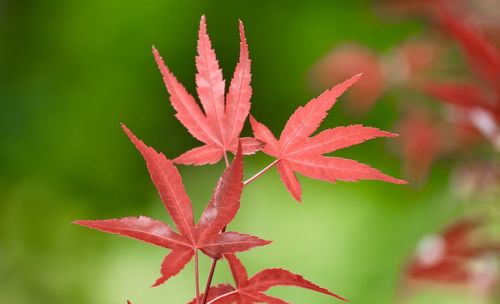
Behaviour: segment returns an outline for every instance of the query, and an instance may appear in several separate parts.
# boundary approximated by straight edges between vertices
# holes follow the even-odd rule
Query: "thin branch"
[[[217,258],[213,258],[209,274],[205,288],[205,290],[203,298],[201,304],[207,304],[208,295],[210,290],[211,285],[215,270],[218,260]],[[261,176],[268,171],[278,163],[280,159],[276,159],[271,163],[264,168],[253,176],[247,180],[243,182],[243,186],[245,186],[252,182]],[[224,153],[224,158],[226,162],[226,167],[230,166],[228,161],[226,153]],[[221,232],[222,233],[226,231],[226,227],[225,226]],[[215,300],[212,300],[212,301],[208,303],[211,303]],[[199,301],[198,304],[200,304]]]
[[[229,162],[228,158],[227,153],[228,152],[224,151],[224,159],[226,167],[226,168],[229,167]]]
[[[214,275],[215,270],[218,260],[217,258],[213,258],[209,274],[205,288],[204,295],[203,294],[202,304],[206,304],[207,302],[209,292],[211,287],[211,283]],[[225,232],[226,228],[225,226],[224,229],[223,228],[222,233]]]
[[[243,184],[245,186],[252,182],[265,173],[278,163],[280,161],[279,157],[278,159],[276,159],[271,163],[253,176],[246,180]]]
[[[199,276],[199,272],[198,255],[198,251],[196,248],[195,253],[195,275],[196,293],[196,300],[197,304],[200,304],[200,295]]]

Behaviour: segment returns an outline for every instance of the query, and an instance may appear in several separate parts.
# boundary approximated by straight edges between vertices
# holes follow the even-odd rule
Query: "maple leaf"
[[[146,145],[140,140],[128,129],[122,125],[125,132],[144,158],[152,180],[158,191],[161,199],[172,219],[179,233],[177,233],[166,223],[143,216],[104,220],[81,220],[73,223],[109,233],[117,234],[149,243],[158,246],[173,250],[164,258],[161,268],[161,276],[152,286],[158,286],[181,271],[184,267],[193,257],[198,249],[213,258],[218,258],[221,254],[248,250],[254,247],[271,243],[256,237],[235,232],[220,232],[234,217],[239,209],[243,183],[243,158],[240,145],[234,161],[224,172],[217,185],[210,201],[203,213],[197,225],[194,225],[192,205],[182,183],[181,177],[174,164],[161,153],[156,152],[153,148]]]
[[[206,303],[213,304],[221,304],[240,303],[251,304],[256,303],[287,304],[283,300],[264,294],[269,289],[276,286],[294,286],[311,290],[346,301],[346,299],[323,288],[303,278],[302,276],[280,268],[273,268],[262,270],[249,279],[245,268],[239,259],[233,254],[223,254],[229,264],[231,272],[235,282],[235,287],[228,284],[221,284],[210,288]],[[189,304],[195,304],[197,299],[193,299]]]
[[[264,142],[263,152],[277,158],[277,168],[283,182],[288,190],[297,201],[301,201],[301,186],[295,175],[295,171],[312,178],[333,182],[337,180],[350,181],[357,181],[363,179],[381,180],[388,182],[402,184],[407,182],[386,175],[377,170],[366,165],[349,159],[323,156],[323,154],[361,143],[367,140],[379,137],[394,137],[398,135],[373,128],[355,125],[324,130],[315,136],[311,137],[334,104],[337,98],[359,79],[362,74],[359,74],[323,93],[304,106],[297,109],[288,120],[278,141],[266,126],[251,117],[250,120],[255,137]]]
[[[250,65],[251,61],[248,54],[248,49],[242,21],[239,22],[240,40],[240,56],[226,96],[225,95],[225,82],[209,37],[207,33],[205,18],[203,15],[200,24],[196,62],[197,72],[196,76],[197,92],[204,111],[202,111],[192,95],[178,81],[165,64],[158,51],[153,46],[153,54],[160,70],[166,87],[170,95],[170,101],[176,112],[176,117],[187,129],[192,136],[206,144],[188,151],[173,160],[178,164],[195,165],[212,164],[216,163],[229,151],[235,153],[237,148],[239,137],[250,110],[250,99],[252,95]],[[253,154],[262,147],[262,143],[254,138],[245,137],[240,139],[244,154]]]

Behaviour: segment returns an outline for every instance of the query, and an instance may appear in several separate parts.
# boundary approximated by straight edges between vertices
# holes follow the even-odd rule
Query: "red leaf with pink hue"
[[[248,54],[248,49],[242,21],[239,25],[240,35],[240,57],[227,93],[225,97],[225,82],[209,37],[207,31],[204,15],[200,23],[196,61],[197,72],[196,77],[197,91],[203,110],[169,70],[157,50],[153,48],[154,57],[163,76],[163,80],[170,95],[170,101],[176,112],[176,116],[194,137],[205,144],[205,145],[189,151],[174,159],[176,164],[195,165],[212,164],[218,162],[227,151],[236,153],[239,138],[250,109],[250,100],[252,95],[250,65],[251,61]],[[253,154],[263,146],[260,141],[246,137],[242,142],[244,154]]]
[[[181,271],[199,249],[214,259],[224,253],[231,253],[248,250],[254,247],[265,245],[269,243],[256,237],[232,232],[219,233],[234,217],[239,209],[241,192],[243,187],[243,161],[241,145],[240,144],[233,162],[226,170],[219,181],[212,197],[198,224],[194,226],[192,206],[191,202],[185,191],[180,175],[173,163],[164,156],[145,144],[123,125],[124,130],[146,161],[147,168],[165,206],[179,232],[175,232],[165,223],[145,217],[131,217],[119,219],[103,220],[82,220],[74,223],[101,231],[129,237],[172,250],[165,258],[161,266],[161,277],[155,282],[154,286],[160,285]]]
[[[232,254],[223,255],[227,260],[230,266],[231,271],[237,287],[231,287],[227,285],[223,285],[227,292],[223,293],[217,292],[217,296],[209,299],[208,304],[232,303],[235,301],[238,303],[271,303],[282,304],[287,302],[277,298],[266,295],[264,292],[275,286],[294,286],[311,290],[342,300],[346,299],[323,288],[305,279],[300,275],[292,273],[286,270],[277,268],[266,269],[256,274],[249,279],[245,268],[238,258]]]
[[[359,79],[362,75],[357,75],[326,91],[317,98],[312,100],[304,106],[297,109],[288,120],[278,141],[268,128],[251,117],[250,121],[254,132],[254,136],[265,143],[262,151],[278,159],[278,169],[281,178],[288,190],[297,201],[301,201],[301,186],[293,173],[297,172],[306,176],[331,182],[339,180],[350,181],[356,181],[364,179],[380,180],[393,183],[406,183],[403,181],[386,175],[375,169],[352,160],[333,157],[328,157],[321,155],[340,149],[361,143],[367,140],[379,137],[395,137],[395,134],[359,125],[329,129],[310,137],[317,129],[335,102],[337,98]]]

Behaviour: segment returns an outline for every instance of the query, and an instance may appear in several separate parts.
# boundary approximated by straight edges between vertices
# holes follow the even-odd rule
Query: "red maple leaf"
[[[221,284],[210,288],[206,303],[213,304],[222,304],[239,303],[251,304],[256,303],[287,304],[283,300],[264,294],[264,292],[275,286],[294,286],[312,290],[321,293],[343,300],[347,300],[346,299],[323,288],[303,278],[302,276],[283,269],[277,268],[266,269],[259,272],[249,279],[246,269],[238,258],[233,254],[225,254],[224,256],[228,262],[235,282],[235,286],[228,284]],[[197,299],[193,299],[189,304],[195,304]]]
[[[360,78],[361,73],[323,93],[304,106],[297,109],[288,120],[278,141],[268,128],[250,116],[250,120],[255,137],[264,142],[263,152],[277,158],[277,168],[281,178],[288,190],[296,200],[301,201],[301,186],[295,175],[295,172],[317,179],[333,182],[337,180],[350,181],[357,181],[363,179],[380,180],[388,182],[401,184],[406,182],[386,175],[375,169],[353,160],[336,157],[329,157],[321,155],[340,149],[361,143],[367,140],[379,137],[394,137],[398,135],[373,128],[356,125],[327,129],[314,136],[310,137],[317,129],[338,97]]]
[[[160,285],[173,276],[180,272],[199,250],[213,258],[217,258],[222,254],[243,251],[270,243],[256,237],[235,232],[229,232],[219,233],[235,217],[240,205],[240,198],[243,186],[243,159],[240,146],[233,162],[224,172],[217,185],[210,201],[203,213],[197,225],[194,224],[192,206],[191,202],[185,191],[180,175],[174,164],[161,153],[156,152],[153,148],[146,145],[123,125],[124,130],[145,159],[150,176],[158,191],[164,205],[171,217],[179,233],[177,233],[166,223],[143,216],[104,220],[81,220],[74,223],[109,233],[117,234],[173,250],[164,258],[161,268],[161,276],[152,286]]]
[[[242,21],[239,25],[240,35],[240,56],[227,95],[225,96],[225,82],[214,51],[206,29],[205,16],[201,17],[196,61],[197,73],[196,78],[197,92],[204,111],[202,111],[195,100],[169,70],[157,51],[153,46],[153,52],[155,59],[162,74],[165,85],[170,95],[170,101],[176,112],[176,117],[187,129],[192,136],[206,144],[188,151],[173,160],[178,164],[190,164],[199,165],[216,163],[225,156],[227,151],[236,152],[240,134],[250,110],[250,99],[252,95],[250,65],[251,61],[248,54],[248,49]],[[263,144],[254,138],[246,137],[240,139],[242,144],[244,154],[250,154],[258,151]]]

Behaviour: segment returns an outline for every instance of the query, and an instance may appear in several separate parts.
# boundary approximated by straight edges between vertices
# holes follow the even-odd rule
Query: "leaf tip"
[[[204,14],[201,16],[200,23],[200,32],[206,32],[206,18]]]
[[[359,81],[359,79],[363,76],[363,72],[359,73],[355,75],[348,80],[351,84],[352,85]]]
[[[157,287],[162,284],[167,280],[163,278],[165,277],[161,277],[157,279],[150,287],[152,288]]]
[[[135,143],[135,142],[139,140],[138,139],[130,130],[125,124],[121,123],[121,127],[126,134],[129,138],[131,141]]]

